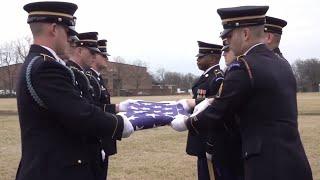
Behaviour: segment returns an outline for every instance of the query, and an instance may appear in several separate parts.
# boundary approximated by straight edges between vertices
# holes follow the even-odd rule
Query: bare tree
[[[156,78],[155,79],[160,83],[164,83],[165,76],[166,70],[163,68],[159,68],[156,72]]]
[[[13,47],[13,43],[11,41],[10,43],[6,43],[4,44],[0,47],[1,51],[0,57],[1,61],[1,65],[2,73],[3,73],[2,80],[3,90],[7,93],[11,94],[14,89],[13,75],[14,75],[16,68],[14,68],[15,61],[17,61],[15,58],[15,54],[13,50],[12,52]]]
[[[300,91],[318,91],[320,80],[320,60],[316,58],[311,58],[313,59],[300,60],[302,59],[295,61],[295,62],[292,66],[295,76],[296,76],[298,89]]]
[[[163,84],[176,85],[176,87],[182,89],[182,90],[186,90],[190,89],[198,77],[191,73],[184,74],[176,72],[173,72],[167,71],[163,68],[159,68],[153,75],[153,78],[155,82],[159,84]]]
[[[27,55],[31,41],[31,38],[27,37],[26,37],[5,43],[3,43],[0,47],[0,61],[1,75],[0,79],[1,85],[1,89],[5,90],[4,92],[6,93],[13,94],[15,89],[15,84],[17,77],[21,64],[24,60]]]
[[[15,63],[22,63],[27,55],[29,50],[30,45],[32,40],[31,41],[31,37],[28,36],[18,39],[15,41],[13,43],[15,53],[18,57],[16,58],[17,62]]]
[[[198,77],[195,75],[191,73],[187,73],[187,74],[183,76],[182,84],[181,89],[186,90],[191,89],[193,85],[197,79]]]

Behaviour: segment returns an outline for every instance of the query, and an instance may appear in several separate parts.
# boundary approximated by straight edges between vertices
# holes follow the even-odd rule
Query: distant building
[[[103,70],[102,75],[109,90],[112,95],[140,95],[151,94],[152,84],[152,79],[151,75],[147,72],[147,68],[145,67],[133,65],[123,64],[125,63],[108,62],[108,67],[104,72]]]
[[[152,95],[152,79],[150,75],[147,71],[146,67],[132,65],[120,63],[112,62],[108,62],[108,68],[101,73],[103,77],[112,96],[113,95]],[[17,64],[6,66],[0,67],[0,92],[7,92],[7,90],[15,91],[15,88],[17,81],[18,74],[22,64]]]
[[[18,73],[22,64],[13,64],[15,65],[4,66],[0,67],[0,95],[7,94],[15,94],[15,89],[18,76]]]

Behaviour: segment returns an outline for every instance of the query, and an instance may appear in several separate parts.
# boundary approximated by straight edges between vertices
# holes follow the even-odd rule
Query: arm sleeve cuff
[[[196,126],[195,128],[194,118],[196,118],[196,116],[188,118],[186,122],[185,121],[187,128],[191,134],[195,135],[199,134],[199,132],[197,128]]]
[[[104,112],[108,112],[114,114],[116,114],[116,105],[114,104],[103,104],[103,108],[102,106]]]
[[[117,115],[116,116],[117,120],[117,124],[113,134],[112,139],[119,140],[121,140],[122,136],[122,134],[124,126],[123,118],[121,116]]]

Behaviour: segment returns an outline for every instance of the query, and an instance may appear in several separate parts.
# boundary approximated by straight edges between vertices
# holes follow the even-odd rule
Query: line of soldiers
[[[120,111],[126,111],[126,107],[129,101],[124,101],[117,104],[111,104],[110,97],[100,72],[105,68],[108,60],[107,45],[107,40],[98,40],[98,32],[79,33],[75,32],[75,19],[74,14],[77,9],[77,4],[62,2],[36,2],[24,5],[24,10],[28,12],[28,22],[30,26],[34,41],[30,48],[29,52],[21,69],[17,87],[17,100],[20,126],[21,130],[22,155],[16,177],[17,180],[31,179],[35,180],[78,179],[98,179],[103,180],[107,179],[108,159],[109,155],[117,154],[116,141],[130,136],[134,130],[132,125],[126,117],[116,114]]]
[[[287,22],[281,19],[265,16],[269,6],[240,6],[242,7],[222,8],[217,10],[222,22],[224,30],[220,35],[223,41],[223,46],[201,42],[198,42],[199,50],[197,65],[204,72],[192,88],[193,98],[180,100],[183,105],[193,113],[190,117],[180,116],[171,122],[172,128],[178,131],[189,130],[186,152],[190,155],[197,156],[198,180],[212,179],[221,180],[269,180],[273,179],[308,180],[312,179],[312,173],[298,132],[297,119],[296,82],[290,64],[283,56],[279,48],[282,32],[282,28],[286,26]],[[227,67],[224,74],[218,65],[222,53],[225,58]]]
[[[282,28],[286,25],[285,21],[274,18],[265,18],[268,6],[246,6],[241,7],[217,9],[221,18],[224,30],[221,35],[225,46],[199,42],[198,67],[205,72],[193,87],[194,99],[179,100],[185,107],[193,109],[193,114],[189,117],[180,116],[171,122],[172,128],[178,131],[188,130],[187,154],[198,156],[198,179],[244,179],[248,180],[281,179],[313,179],[310,167],[302,145],[297,127],[296,83],[290,65],[283,57],[278,47],[281,38]],[[77,4],[63,2],[35,2],[23,6],[29,15],[28,20],[34,41],[21,69],[17,86],[17,101],[21,131],[22,155],[17,174],[16,179],[107,179],[108,156],[116,153],[116,141],[130,136],[134,131],[132,125],[127,118],[115,113],[126,110],[126,106],[131,101],[125,101],[118,104],[111,104],[109,95],[100,73],[105,66],[109,55],[106,48],[107,40],[98,40],[98,32],[79,33],[75,31],[75,19],[74,14],[77,9]],[[224,74],[218,65],[223,50],[228,66]]]

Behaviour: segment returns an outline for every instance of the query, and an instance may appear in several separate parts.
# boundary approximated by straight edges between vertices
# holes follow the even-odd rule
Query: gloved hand
[[[188,118],[189,117],[184,115],[178,114],[180,115],[177,115],[175,119],[171,121],[171,123],[170,124],[173,129],[179,132],[181,132],[187,130],[187,127],[185,122]]]
[[[206,156],[207,160],[213,161],[212,160],[212,154],[211,154],[207,152],[206,151]]]
[[[126,138],[130,136],[134,131],[134,129],[131,123],[128,119],[124,114],[120,112],[121,113],[116,114],[122,117],[123,118],[124,128],[123,126],[122,138]]]
[[[189,117],[193,117],[195,116],[206,109],[212,102],[213,100],[213,98],[206,98],[197,105],[195,107],[193,111],[193,114]]]
[[[131,103],[133,103],[137,101],[138,100],[128,99],[127,100],[120,102],[118,106],[118,112],[123,112],[127,111],[128,105]]]
[[[190,111],[195,105],[195,100],[193,99],[182,99],[176,102],[180,104],[181,104],[186,111]]]

